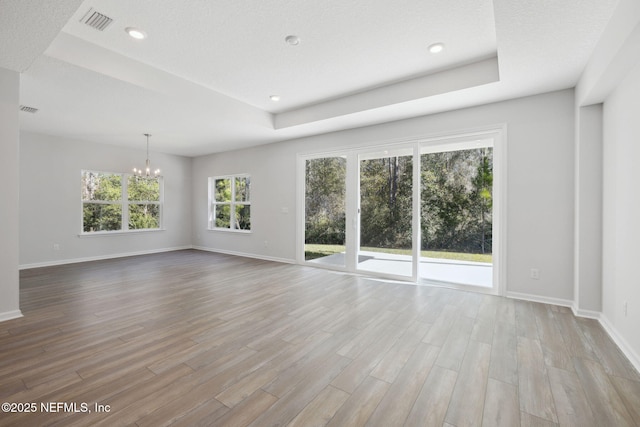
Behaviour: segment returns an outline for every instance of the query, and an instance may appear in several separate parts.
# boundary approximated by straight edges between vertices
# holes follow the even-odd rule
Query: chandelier
[[[133,170],[134,174],[140,176],[144,175],[147,177],[154,176],[158,176],[160,172],[160,169],[155,169],[152,174],[150,165],[149,154],[149,138],[151,135],[145,132],[144,136],[146,136],[146,148],[147,152],[145,168],[143,169],[134,168]]]

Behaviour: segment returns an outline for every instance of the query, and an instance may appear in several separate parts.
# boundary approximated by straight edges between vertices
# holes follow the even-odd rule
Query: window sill
[[[252,234],[252,230],[239,230],[235,229],[217,228],[211,229],[213,228],[208,228],[207,231],[210,232],[221,232],[226,233],[243,234],[247,235]]]
[[[93,232],[81,233],[77,236],[81,238],[88,237],[100,237],[118,235],[125,235],[143,233],[149,233],[166,231],[166,229],[142,229],[138,230],[116,231],[105,231]]]

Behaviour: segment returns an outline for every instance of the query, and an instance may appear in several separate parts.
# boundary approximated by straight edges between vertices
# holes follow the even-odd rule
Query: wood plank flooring
[[[0,402],[37,404],[34,413],[0,413],[0,426],[329,426],[619,426],[640,426],[640,376],[596,321],[576,318],[565,308],[441,288],[387,282],[311,268],[190,250],[21,271],[21,308],[25,317],[0,323]],[[97,413],[95,404],[110,410]]]

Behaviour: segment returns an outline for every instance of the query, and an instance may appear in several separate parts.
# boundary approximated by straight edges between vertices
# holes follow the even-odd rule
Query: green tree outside
[[[83,232],[110,231],[122,229],[122,176],[115,174],[109,174],[97,172],[90,172],[84,171],[82,177],[83,218]],[[86,203],[91,201],[112,202],[114,203]]]
[[[123,176],[127,177],[128,229],[152,229],[160,227],[160,178],[156,177],[151,178],[99,172],[83,171],[82,178],[83,220],[83,232],[114,231],[122,230],[123,207],[125,203],[122,199]]]
[[[250,182],[250,177],[246,176],[238,176],[233,178],[220,178],[215,180],[214,187],[214,202],[212,207],[215,213],[215,227],[231,229],[232,220],[235,230],[249,230],[251,229]],[[235,198],[232,197],[235,193]]]
[[[420,249],[424,251],[477,254],[492,254],[493,148],[480,148],[475,149],[425,154],[421,155],[420,181],[421,185],[421,236]],[[360,161],[360,220],[361,225],[360,238],[361,247],[407,250],[412,247],[412,190],[413,168],[412,156],[397,156]],[[345,245],[345,199],[346,159],[339,157],[311,159],[306,161],[305,240],[306,245]],[[320,251],[316,250],[306,258],[320,256]]]
[[[153,177],[129,176],[127,189],[129,205],[129,229],[154,229],[160,227],[160,185],[159,178]]]
[[[306,161],[305,233],[305,243],[341,245],[345,245],[345,237],[346,219],[345,215],[346,207],[345,203],[346,161],[345,157],[330,157],[326,158],[312,159]]]

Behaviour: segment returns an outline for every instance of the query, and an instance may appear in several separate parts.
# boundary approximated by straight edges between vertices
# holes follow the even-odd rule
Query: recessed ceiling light
[[[444,50],[444,44],[442,43],[435,43],[429,46],[429,51],[432,53],[438,53]]]
[[[276,102],[278,102],[280,100],[280,96],[278,95],[271,95],[270,97],[271,101]]]
[[[297,36],[293,35],[290,35],[285,38],[285,42],[290,45],[295,46],[299,44],[300,42],[300,38]]]
[[[139,40],[145,39],[147,36],[146,32],[137,28],[133,27],[127,27],[125,30],[126,33],[133,38]]]

